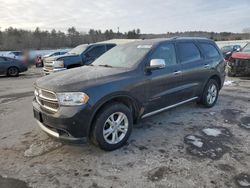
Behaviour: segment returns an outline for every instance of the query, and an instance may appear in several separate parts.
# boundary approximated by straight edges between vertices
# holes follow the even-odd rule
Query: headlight
[[[232,53],[230,52],[225,53],[228,55]]]
[[[80,92],[68,92],[66,93],[58,93],[56,94],[60,104],[62,105],[71,106],[86,104],[88,102],[89,98],[87,94]]]
[[[62,60],[56,60],[58,61],[53,61],[53,66],[57,68],[65,67],[64,66],[64,61]]]

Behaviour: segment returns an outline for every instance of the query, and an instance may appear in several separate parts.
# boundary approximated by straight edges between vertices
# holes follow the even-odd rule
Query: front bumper
[[[64,107],[60,107],[60,109],[55,113],[47,112],[46,110],[42,109],[40,105],[38,104],[36,100],[33,100],[33,111],[35,119],[36,119],[39,126],[42,130],[51,136],[57,138],[64,140],[71,141],[77,141],[84,140],[87,136],[88,138],[90,127],[90,116],[91,118],[89,107],[87,106]]]
[[[45,66],[43,69],[45,75],[49,75],[49,74],[62,71],[67,70],[67,68],[59,68],[47,69]]]

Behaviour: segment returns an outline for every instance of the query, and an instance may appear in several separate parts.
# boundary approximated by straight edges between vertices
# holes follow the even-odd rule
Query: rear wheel
[[[14,77],[19,75],[19,71],[17,67],[10,67],[7,72],[7,75],[10,76]]]
[[[209,108],[214,106],[216,103],[218,98],[219,90],[218,82],[216,80],[212,79],[210,79],[205,88],[202,96],[201,103],[205,106]]]
[[[92,133],[92,140],[94,144],[100,147],[100,148],[104,150],[111,151],[119,148],[125,144],[129,137],[131,133],[133,125],[133,120],[131,111],[128,107],[123,104],[118,103],[114,103],[112,104],[107,106],[102,109],[100,113],[97,115]]]

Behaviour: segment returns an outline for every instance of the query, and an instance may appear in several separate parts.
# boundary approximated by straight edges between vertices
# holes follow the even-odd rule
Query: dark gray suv
[[[219,92],[223,85],[225,77],[225,64],[223,56],[217,46],[212,40],[201,38],[173,38],[169,39],[162,39],[144,40],[115,47],[100,57],[90,66],[86,66],[58,73],[41,78],[35,84],[35,98],[33,102],[34,111],[34,115],[40,127],[50,135],[59,138],[70,140],[80,140],[87,137],[104,150],[113,150],[119,148],[126,142],[130,135],[134,123],[141,119],[180,105],[191,101],[195,101],[202,104],[207,107],[211,107],[215,105]]]

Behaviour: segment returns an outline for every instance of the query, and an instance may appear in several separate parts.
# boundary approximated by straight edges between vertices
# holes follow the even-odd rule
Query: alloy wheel
[[[124,113],[120,112],[116,112],[112,114],[111,114],[105,122],[103,129],[103,136],[106,142],[110,144],[116,144],[123,140],[123,139],[126,135],[128,131],[128,129],[129,123],[128,118]]]
[[[218,92],[217,89],[216,85],[212,84],[211,84],[208,89],[207,95],[206,99],[207,98],[208,105],[209,103],[210,105],[214,103],[216,101],[217,93]]]

